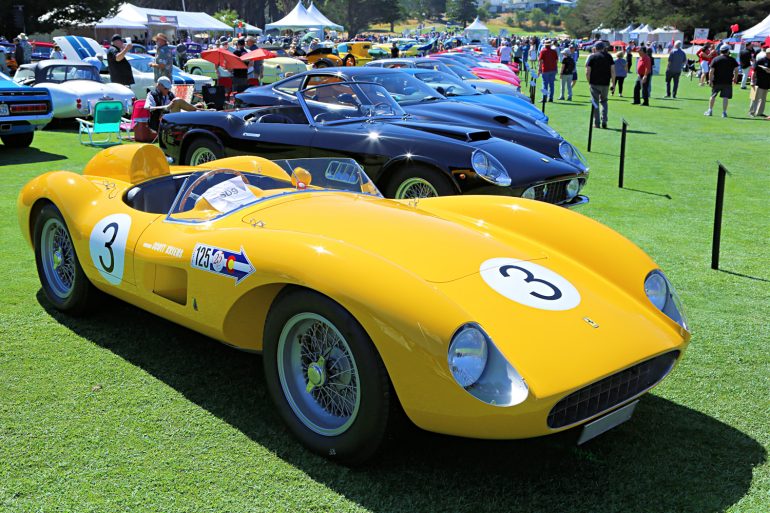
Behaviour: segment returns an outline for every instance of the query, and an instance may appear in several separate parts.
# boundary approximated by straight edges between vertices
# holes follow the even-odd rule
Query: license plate
[[[9,106],[6,104],[0,104],[0,116],[8,116],[9,114]]]
[[[611,413],[589,423],[584,426],[577,442],[578,446],[590,440],[623,423],[631,418],[635,408],[639,401],[637,400]]]

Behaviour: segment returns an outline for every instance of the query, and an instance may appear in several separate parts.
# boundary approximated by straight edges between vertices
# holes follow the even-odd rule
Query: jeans
[[[642,77],[638,76],[636,81],[634,89],[634,97],[633,104],[640,104],[640,94],[645,105],[649,104],[649,90],[650,80],[648,76],[646,84],[642,84]]]
[[[666,96],[672,96],[671,91],[671,83],[673,80],[673,97],[675,98],[677,94],[681,72],[674,72],[666,71]]]
[[[572,73],[567,75],[561,75],[561,86],[560,99],[564,99],[565,85],[567,90],[567,99],[572,101],[572,83],[573,77]]]
[[[744,67],[746,68],[741,68],[742,75],[741,84],[741,88],[746,88],[746,85],[749,73],[750,67]]]
[[[594,123],[598,128],[600,121],[600,109],[601,111],[601,122],[606,126],[608,119],[608,97],[609,85],[590,85],[590,90],[593,106],[594,104]]]
[[[544,94],[552,101],[554,97],[555,87],[555,80],[557,72],[555,70],[550,72],[543,72],[542,75]]]

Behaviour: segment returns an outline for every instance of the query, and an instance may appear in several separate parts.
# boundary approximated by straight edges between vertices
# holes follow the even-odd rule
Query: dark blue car
[[[51,121],[53,114],[51,97],[47,89],[33,88],[19,85],[13,82],[9,77],[0,72],[0,139],[7,147],[20,148],[27,147],[32,143],[35,131],[40,130]]]

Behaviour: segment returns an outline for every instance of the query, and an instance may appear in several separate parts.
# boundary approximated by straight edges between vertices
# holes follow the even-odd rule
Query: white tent
[[[329,30],[343,31],[344,27],[335,23],[330,20],[319,10],[315,6],[312,1],[310,5],[307,9],[307,13],[324,24],[324,28],[331,29]]]
[[[247,34],[261,34],[262,30],[257,27],[245,22],[243,22],[243,27],[241,28],[236,28],[236,32],[241,32]]]
[[[159,26],[174,27],[191,31],[204,31],[227,32],[232,31],[232,27],[202,12],[177,11],[139,7],[129,3],[124,3],[118,9],[116,16],[102,19],[96,24],[95,28],[109,28],[133,30],[138,29],[147,29],[152,26]],[[176,25],[171,21],[176,19]],[[152,22],[148,16],[153,17]]]
[[[490,37],[490,32],[486,25],[480,21],[479,17],[477,17],[470,25],[465,28],[464,32],[464,36],[471,42],[479,41],[483,41]]]
[[[662,27],[656,29],[652,31],[648,38],[648,42],[649,41],[659,42],[667,44],[673,41],[684,41],[684,34],[680,31],[675,28],[671,27]]]
[[[265,28],[266,31],[275,30],[283,31],[281,30],[299,31],[315,29],[322,31],[325,25],[322,21],[310,15],[300,0],[292,11],[280,20],[266,25]]]
[[[770,16],[769,16],[756,25],[742,32],[735,34],[739,37],[744,40],[748,40],[764,38],[770,36]]]

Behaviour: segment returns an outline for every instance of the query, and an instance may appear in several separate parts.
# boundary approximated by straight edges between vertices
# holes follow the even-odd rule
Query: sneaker
[[[600,126],[597,122],[597,124],[594,124],[595,129],[596,128],[600,128]]]
[[[662,98],[667,99],[672,97],[670,95],[666,95]]]
[[[746,86],[742,86],[742,87],[740,88],[744,90],[748,88]]]
[[[603,129],[607,129],[607,124],[605,121],[603,124],[602,122],[602,127]]]
[[[728,117],[727,112],[723,112],[721,117],[723,118],[727,118]]]
[[[563,98],[565,97],[561,96],[557,98],[559,101],[563,101],[565,99]]]
[[[622,93],[619,93],[619,97],[623,97]]]
[[[709,109],[708,110],[704,112],[704,116],[712,116],[712,111],[713,110]]]

